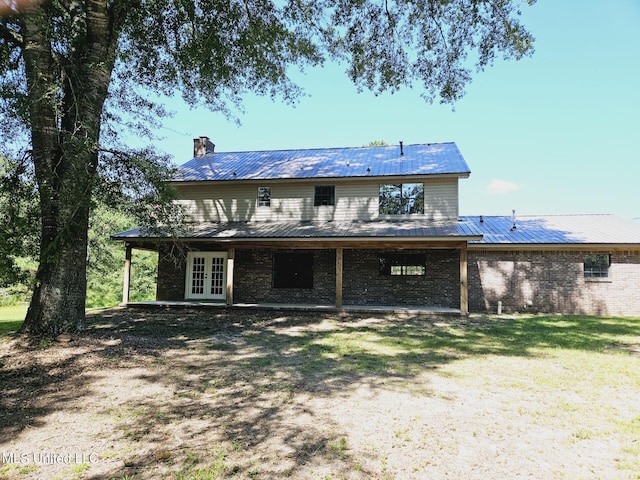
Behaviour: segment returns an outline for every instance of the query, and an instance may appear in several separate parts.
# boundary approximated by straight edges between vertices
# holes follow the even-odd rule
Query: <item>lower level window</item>
[[[379,257],[380,267],[379,271],[380,275],[393,276],[424,276],[426,273],[426,269],[425,254],[387,254]]]
[[[292,252],[294,253],[275,253],[273,256],[273,288],[292,288],[313,289],[313,253]]]
[[[609,278],[610,254],[591,254],[585,256],[584,263],[584,278]]]

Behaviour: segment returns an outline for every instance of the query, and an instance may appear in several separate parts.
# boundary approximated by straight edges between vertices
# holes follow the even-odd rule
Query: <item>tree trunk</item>
[[[36,167],[36,176],[39,184],[41,219],[42,223],[39,264],[33,296],[21,332],[37,335],[56,335],[62,332],[74,332],[82,329],[85,317],[87,248],[92,181],[96,171],[97,153],[75,151],[67,145],[52,153],[52,157],[41,163],[56,163],[53,171],[43,167]],[[41,188],[49,184],[55,184],[55,189]],[[36,156],[35,139],[34,135],[34,160]]]
[[[74,332],[83,328],[85,317],[87,253],[89,217],[93,185],[97,174],[102,109],[107,95],[115,59],[118,31],[122,21],[122,5],[118,3],[121,16],[115,15],[115,1],[110,11],[107,0],[93,0],[86,3],[77,24],[85,26],[85,31],[70,42],[72,46],[64,55],[52,52],[51,30],[45,5],[33,8],[23,19],[25,70],[29,95],[32,154],[40,201],[42,227],[39,264],[33,296],[21,332],[36,335],[54,336],[62,332]]]
[[[35,168],[39,186],[41,218],[42,223],[39,264],[33,296],[21,332],[36,335],[54,336],[63,332],[76,332],[83,328],[85,317],[87,250],[92,181],[97,161],[97,153],[78,151],[74,154],[53,152],[52,158],[40,163],[55,163],[56,167],[52,173],[45,167]],[[41,188],[49,184],[54,184],[56,189]],[[68,146],[57,149],[75,151]],[[34,159],[37,150],[34,146]]]
[[[82,238],[78,237],[60,245],[60,253],[54,256],[53,261],[49,258],[40,258],[40,265],[36,278],[36,284],[26,318],[21,328],[21,332],[33,335],[56,335],[63,332],[77,332],[83,328],[85,317],[87,237]],[[43,244],[44,249],[52,246],[51,242],[48,246]]]

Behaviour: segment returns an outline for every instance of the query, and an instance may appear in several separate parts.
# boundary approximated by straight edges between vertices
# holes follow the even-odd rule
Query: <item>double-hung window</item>
[[[257,199],[259,207],[270,207],[271,193],[271,187],[258,187]]]
[[[314,206],[330,206],[335,205],[335,186],[316,186],[314,192]]]

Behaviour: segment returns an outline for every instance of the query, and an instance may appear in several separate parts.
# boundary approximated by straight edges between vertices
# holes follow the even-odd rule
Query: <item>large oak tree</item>
[[[109,184],[122,195],[156,196],[167,162],[149,152],[133,152],[117,141],[120,129],[145,129],[145,123],[164,113],[152,96],[180,93],[190,103],[225,111],[241,102],[243,94],[251,92],[294,101],[301,91],[288,77],[289,68],[319,65],[326,59],[342,61],[356,86],[378,92],[419,85],[424,99],[453,103],[462,96],[473,67],[482,69],[496,58],[517,59],[532,52],[533,38],[519,22],[519,0],[45,0],[18,11],[13,6],[0,21],[0,91],[1,127],[7,140],[27,139],[39,198],[41,232],[39,262],[34,291],[22,332],[51,335],[81,329],[84,321],[88,222],[93,198]]]

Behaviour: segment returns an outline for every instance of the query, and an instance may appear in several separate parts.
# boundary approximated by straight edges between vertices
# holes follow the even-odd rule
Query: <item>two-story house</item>
[[[458,182],[471,173],[455,143],[251,152],[218,152],[206,136],[194,139],[194,158],[182,165],[174,182],[189,222],[187,231],[180,240],[188,252],[182,257],[168,254],[175,239],[137,229],[112,236],[125,242],[128,266],[133,247],[158,250],[157,301],[217,302],[229,305],[254,305],[347,308],[389,307],[454,312],[513,310],[550,311],[581,313],[640,314],[640,225],[611,216],[503,217],[459,216]],[[124,304],[128,302],[129,267],[125,266]]]

